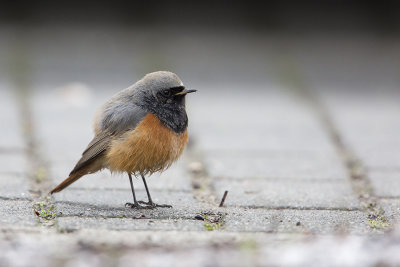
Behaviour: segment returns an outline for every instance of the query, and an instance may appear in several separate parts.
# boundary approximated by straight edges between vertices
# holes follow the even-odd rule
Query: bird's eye
[[[171,95],[171,91],[169,90],[163,90],[162,93],[162,95],[166,97],[170,97]]]

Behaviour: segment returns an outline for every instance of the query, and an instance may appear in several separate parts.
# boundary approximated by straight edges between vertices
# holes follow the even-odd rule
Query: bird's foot
[[[138,202],[134,203],[131,203],[129,202],[125,204],[125,207],[128,207],[134,209],[153,209],[153,207],[144,205],[144,206],[139,204]]]
[[[157,204],[151,201],[151,202],[138,201],[138,203],[142,204],[149,208],[153,209],[154,208],[172,208],[172,206],[171,205],[163,204]]]

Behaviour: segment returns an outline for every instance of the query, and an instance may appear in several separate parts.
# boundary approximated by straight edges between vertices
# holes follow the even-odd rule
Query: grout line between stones
[[[207,173],[206,166],[200,152],[194,148],[193,142],[194,141],[190,140],[187,151],[185,159],[187,163],[189,173],[191,181],[191,184],[194,196],[198,200],[213,205],[217,206],[215,189],[213,185],[211,176]]]
[[[31,198],[17,197],[8,197],[0,196],[0,200],[11,201],[32,201],[32,199]]]
[[[193,221],[198,221],[193,217],[181,217],[183,216],[177,217],[173,217],[169,216],[153,218],[151,217],[142,217],[142,214],[139,213],[137,217],[133,215],[109,216],[111,215],[81,215],[77,214],[63,215],[57,215],[58,218],[93,218],[114,219],[124,219],[145,220],[150,220],[154,221],[167,220],[172,220]]]
[[[32,100],[32,91],[31,82],[33,74],[33,66],[28,47],[29,42],[26,38],[26,34],[20,31],[10,52],[9,64],[11,81],[16,93],[16,100],[19,113],[23,137],[25,142],[25,153],[29,164],[28,175],[30,191],[32,198],[33,211],[38,217],[38,224],[50,227],[54,225],[55,221],[55,209],[51,198],[48,194],[51,182],[48,173],[48,167],[40,152],[39,145],[35,130],[35,122],[32,113],[31,98]]]
[[[252,209],[276,210],[298,210],[302,211],[302,210],[306,211],[310,211],[314,210],[323,211],[360,211],[360,209],[358,208],[350,208],[342,207],[344,208],[328,207],[303,207],[283,206],[275,206],[277,207],[269,206],[260,206],[256,205],[240,206],[230,206],[228,205],[227,207],[235,208]]]
[[[382,200],[400,200],[400,197],[398,196],[378,196],[376,197]]]
[[[353,191],[358,197],[361,208],[367,215],[370,227],[377,230],[387,229],[390,225],[384,215],[384,211],[379,202],[379,198],[375,194],[371,183],[368,177],[366,168],[362,162],[348,146],[343,142],[343,138],[336,126],[330,113],[324,104],[306,82],[295,62],[286,59],[286,62],[281,62],[280,74],[281,82],[286,83],[287,87],[314,111],[334,145],[346,168]]]
[[[190,139],[185,159],[187,163],[188,169],[190,175],[193,192],[194,197],[205,205],[204,209],[209,209],[207,211],[203,211],[199,216],[204,220],[203,226],[207,231],[211,231],[223,229],[225,224],[225,220],[227,213],[225,208],[218,207],[217,198],[216,192],[212,182],[212,177],[208,174],[204,160],[199,150],[196,149],[194,143],[192,139]],[[215,206],[215,209],[211,208]],[[219,208],[222,211],[218,211]]]

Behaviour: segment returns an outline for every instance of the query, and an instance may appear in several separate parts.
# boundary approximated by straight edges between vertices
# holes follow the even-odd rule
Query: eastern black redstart
[[[83,176],[106,168],[113,172],[128,172],[134,202],[125,204],[132,208],[172,207],[168,205],[160,205],[153,203],[144,175],[166,170],[181,155],[188,140],[188,134],[187,130],[188,120],[185,108],[185,95],[197,91],[185,89],[182,82],[176,74],[165,71],[161,71],[148,74],[131,86],[115,95],[106,103],[100,109],[95,117],[94,126],[95,136],[83,153],[81,158],[66,179],[52,190],[51,194],[59,192]],[[132,180],[132,175],[141,175],[148,197],[148,202],[137,201]]]

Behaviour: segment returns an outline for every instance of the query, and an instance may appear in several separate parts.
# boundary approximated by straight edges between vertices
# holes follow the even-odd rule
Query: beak
[[[176,95],[174,96],[181,95],[186,95],[186,94],[195,92],[198,90],[192,89],[187,89],[189,90],[185,89],[184,90],[173,95]]]

